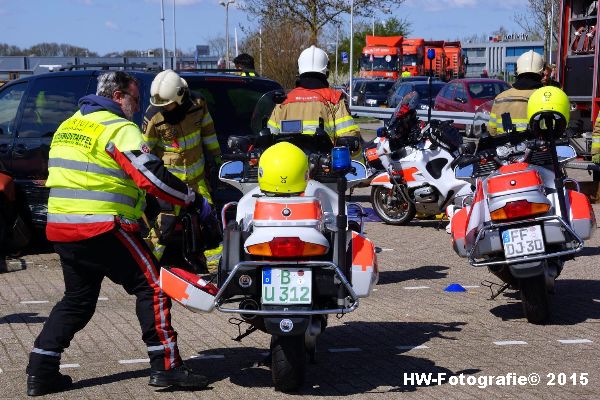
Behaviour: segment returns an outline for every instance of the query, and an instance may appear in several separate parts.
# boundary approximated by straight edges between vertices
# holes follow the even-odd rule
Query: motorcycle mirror
[[[287,98],[287,95],[282,91],[276,91],[274,92],[273,93],[273,102],[276,104],[280,104],[284,102]]]
[[[252,143],[250,137],[246,136],[230,136],[227,140],[227,147],[234,153],[247,153]]]
[[[360,140],[358,137],[352,136],[342,136],[337,139],[336,145],[346,147],[353,153],[359,150],[360,146]]]
[[[380,138],[382,137],[386,137],[388,133],[387,129],[384,127],[379,127],[376,132],[376,136]]]
[[[319,120],[319,124],[316,130],[315,131],[315,136],[326,136],[328,135],[324,128],[324,119],[320,117]]]

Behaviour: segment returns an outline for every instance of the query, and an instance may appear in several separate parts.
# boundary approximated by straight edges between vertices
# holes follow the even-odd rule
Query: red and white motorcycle
[[[329,314],[341,316],[358,308],[360,298],[369,296],[378,279],[378,269],[374,244],[362,234],[362,225],[348,223],[345,195],[346,189],[367,180],[365,165],[350,159],[348,147],[358,149],[358,138],[339,138],[335,148],[321,124],[315,135],[303,135],[302,121],[281,121],[281,133],[272,136],[263,120],[261,133],[253,137],[229,137],[228,146],[235,153],[223,158],[233,160],[223,164],[219,175],[221,180],[240,190],[243,195],[239,201],[226,204],[222,211],[224,230],[223,253],[219,268],[216,287],[203,281],[198,282],[198,277],[167,269],[161,269],[161,287],[171,297],[193,311],[210,311],[215,310],[240,316],[229,320],[239,329],[238,340],[258,330],[271,334],[271,370],[275,388],[285,392],[300,389],[304,379],[306,358],[315,359],[317,338],[326,328]],[[310,149],[310,179],[303,194],[290,196],[273,196],[262,193],[258,185],[258,162],[262,150],[279,141],[291,142],[304,150]],[[263,104],[274,100],[268,95],[256,106],[268,116],[273,108]],[[241,325],[247,325],[244,333]]]
[[[450,224],[454,250],[462,257],[468,258],[470,264],[476,267],[486,267],[505,283],[492,295],[493,299],[508,288],[520,289],[524,313],[530,323],[544,323],[549,315],[548,293],[553,291],[555,279],[559,276],[566,260],[573,258],[591,236],[595,227],[595,218],[593,210],[587,197],[579,191],[565,188],[567,182],[578,188],[577,182],[566,177],[564,165],[575,157],[575,150],[569,146],[556,146],[556,138],[560,135],[559,128],[521,132],[510,132],[510,121],[505,116],[507,134],[496,136],[482,135],[476,154],[461,158],[456,174],[462,178],[473,177],[476,181],[476,188],[470,205],[456,212]],[[476,115],[474,125],[480,130],[487,122],[490,114],[481,113]],[[553,116],[541,114],[548,127],[553,127]],[[481,109],[491,109],[490,105]]]
[[[383,129],[378,130],[378,142],[376,147],[365,150],[366,163],[373,169],[380,162],[385,171],[377,173],[371,181],[371,203],[376,214],[386,223],[397,225],[404,225],[409,223],[417,213],[427,216],[434,216],[444,212],[449,205],[461,206],[464,198],[472,194],[471,184],[464,180],[455,178],[453,163],[460,153],[462,144],[462,136],[452,125],[451,121],[441,122],[433,119],[426,127],[420,128],[420,122],[416,117],[416,112],[419,102],[418,93],[412,92],[406,96],[398,106],[393,116]]]

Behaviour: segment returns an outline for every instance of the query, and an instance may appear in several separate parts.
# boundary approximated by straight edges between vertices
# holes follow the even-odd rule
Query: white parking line
[[[424,345],[400,345],[395,347],[400,350],[406,350],[421,349],[425,349],[429,348],[428,346]]]
[[[412,287],[405,287],[402,289],[409,290],[413,290],[424,289],[428,289],[431,287],[427,286],[414,286]]]
[[[120,364],[130,364],[143,363],[147,363],[150,361],[147,357],[146,359],[138,359],[120,360],[117,362]]]
[[[110,300],[106,297],[98,297],[98,301],[107,301]]]
[[[195,356],[191,356],[190,359],[224,359],[225,357],[225,355],[193,355]]]
[[[563,344],[584,344],[593,343],[593,341],[588,339],[562,339],[557,341]]]
[[[359,348],[351,347],[349,348],[332,348],[328,349],[328,351],[333,353],[344,352],[358,352],[363,351]]]
[[[383,248],[381,249],[382,253],[384,251],[394,251],[394,249],[388,248]]]
[[[462,287],[465,287],[463,288],[470,289],[478,288],[481,286],[477,285],[467,285]]]
[[[76,364],[62,364],[60,365],[60,369],[69,368],[79,368],[80,366],[81,365],[74,363]]]
[[[29,301],[21,301],[20,304],[40,304],[49,303],[49,301],[47,300],[31,300]]]
[[[527,345],[527,342],[525,341],[513,340],[508,340],[506,341],[496,341],[493,343],[500,346],[511,345]]]

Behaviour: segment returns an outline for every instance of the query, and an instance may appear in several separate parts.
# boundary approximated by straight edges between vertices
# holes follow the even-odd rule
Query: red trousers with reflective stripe
[[[65,296],[55,305],[34,345],[34,350],[31,354],[28,369],[29,375],[44,375],[58,372],[58,357],[49,356],[43,352],[60,353],[68,347],[76,332],[83,329],[93,316],[103,279],[107,277],[112,281],[123,286],[128,293],[136,296],[136,312],[142,331],[142,339],[146,343],[152,370],[166,370],[182,365],[176,342],[177,335],[171,325],[170,309],[171,301],[159,288],[159,270],[156,262],[139,233],[133,233],[118,229],[82,241],[62,243],[55,243],[55,250],[60,256],[65,285]],[[118,330],[104,327],[104,331],[118,334]],[[109,352],[108,349],[98,349],[99,353]]]

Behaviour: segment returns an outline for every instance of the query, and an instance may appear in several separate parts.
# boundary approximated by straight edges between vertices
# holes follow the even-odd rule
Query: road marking
[[[382,253],[384,251],[394,251],[394,249],[388,248],[383,248],[381,249]]]
[[[117,362],[120,364],[130,364],[143,363],[147,363],[150,361],[147,357],[146,359],[138,359],[120,360]]]
[[[195,356],[191,356],[190,359],[224,359],[225,357],[225,355],[193,355]]]
[[[496,341],[493,343],[500,346],[509,345],[527,345],[527,342],[525,341],[513,340],[508,340],[506,341]]]
[[[401,346],[396,346],[397,349],[402,350],[406,350],[421,349],[425,349],[429,348],[428,346],[424,345],[399,345]]]
[[[100,297],[99,296],[98,301],[107,301],[110,300],[106,297]]]
[[[74,363],[76,364],[62,364],[60,365],[60,369],[69,368],[79,368],[80,366],[81,365]]]
[[[362,351],[360,348],[352,347],[348,348],[332,348],[328,349],[328,351],[333,353],[344,352],[358,352]]]
[[[20,304],[40,304],[49,303],[49,301],[47,300],[31,300],[29,301],[21,301]]]
[[[424,289],[428,289],[431,287],[427,286],[414,286],[412,287],[405,287],[402,289],[409,290],[413,290]]]
[[[3,371],[1,367],[0,369],[0,373],[3,373]]]
[[[469,289],[479,288],[481,286],[477,285],[469,285],[467,286],[463,286],[464,288]]]
[[[593,343],[593,341],[588,339],[562,339],[557,341],[563,344],[582,344]]]

